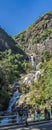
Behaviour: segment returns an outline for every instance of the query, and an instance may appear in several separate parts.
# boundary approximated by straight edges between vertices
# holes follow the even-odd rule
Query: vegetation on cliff
[[[52,102],[52,59],[50,56],[49,60],[45,61],[47,62],[42,62],[40,66],[38,67],[44,70],[42,75],[39,75],[39,76],[36,82],[33,82],[31,86],[29,87],[28,88],[26,84],[24,84],[21,89],[21,90],[23,94],[23,95],[19,101],[19,103],[20,105],[20,102],[25,103],[29,106],[30,111],[32,112],[35,107],[40,106],[42,110],[45,106],[49,106],[47,107],[49,108]]]
[[[52,52],[52,12],[50,12],[44,15],[38,19],[31,25],[27,28],[28,29],[24,31],[14,37],[14,38],[17,43],[17,46],[19,44],[23,49],[26,53],[32,53],[33,54],[34,53],[39,56],[41,57],[43,51],[44,52],[46,50]]]
[[[27,28],[28,29],[24,31],[12,38],[1,28],[0,29],[0,110],[4,110],[8,105],[8,102],[12,93],[13,93],[13,88],[9,87],[13,84],[14,81],[18,81],[20,79],[21,75],[25,74],[30,73],[32,68],[31,63],[27,60],[29,60],[28,55],[30,55],[34,54],[38,60],[42,62],[40,66],[40,68],[44,70],[43,75],[38,77],[38,79],[37,81],[32,83],[30,87],[26,87],[26,84],[23,84],[21,91],[24,95],[21,99],[22,101],[28,103],[28,105],[32,108],[38,105],[44,106],[45,104],[45,103],[49,105],[50,102],[51,104],[52,96],[52,12],[49,12],[38,19],[37,21]],[[29,99],[29,103],[28,101],[27,99]],[[22,99],[23,97],[23,101]]]

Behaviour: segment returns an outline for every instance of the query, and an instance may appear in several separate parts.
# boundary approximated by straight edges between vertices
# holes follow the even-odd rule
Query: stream
[[[11,113],[12,112],[12,108],[13,106],[20,97],[20,94],[17,88],[17,91],[15,91],[9,102],[9,105],[7,111],[6,109],[6,113]],[[5,125],[9,122],[13,120],[12,119],[8,117],[5,117],[2,121],[1,119],[0,125]],[[17,115],[18,117],[18,112]]]

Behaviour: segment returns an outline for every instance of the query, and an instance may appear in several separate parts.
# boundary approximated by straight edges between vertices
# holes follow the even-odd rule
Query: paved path
[[[30,126],[26,128],[27,127],[15,129],[16,130],[52,130],[52,123],[48,123],[46,124],[42,124],[37,126],[33,125],[35,126]]]
[[[50,123],[39,124],[35,125],[35,124],[30,126],[30,125],[27,127],[23,126],[19,127],[18,126],[14,127],[15,126],[11,127],[12,126],[8,127],[9,126],[1,128],[0,129],[1,130],[52,130],[52,122],[48,122]],[[18,127],[18,128],[17,129],[17,127]]]

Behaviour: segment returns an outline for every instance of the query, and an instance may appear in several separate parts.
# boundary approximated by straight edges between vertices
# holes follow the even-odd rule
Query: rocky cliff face
[[[30,26],[29,25],[28,29],[23,32],[22,32],[19,34],[15,36],[15,39],[18,44],[22,47],[25,52],[30,53],[35,53],[37,55],[42,55],[42,53],[46,50],[52,52],[52,12],[50,12],[46,14],[41,17],[35,22]]]
[[[23,58],[28,60],[28,57],[25,53],[20,47],[18,44],[17,46],[17,44],[13,38],[3,29],[0,27],[0,52],[3,52],[10,49],[10,51],[11,49],[13,54],[18,54],[23,55]]]
[[[4,32],[6,31],[0,27],[0,52],[5,52],[3,51],[11,49],[13,53],[15,53],[25,55],[25,54],[22,50],[22,48],[21,50],[19,46],[16,46],[16,42],[15,41],[11,36],[6,33],[8,32]]]
[[[15,50],[16,49],[15,45],[15,41],[3,30],[0,26],[0,51],[5,51],[7,48],[7,50],[10,49]]]

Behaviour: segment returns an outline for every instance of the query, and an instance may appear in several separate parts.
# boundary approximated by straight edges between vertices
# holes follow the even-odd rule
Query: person
[[[44,116],[46,121],[48,118],[48,111],[46,107],[45,107],[44,112]]]
[[[23,107],[19,108],[18,112],[20,117],[20,121],[22,124],[23,120],[22,118],[23,114],[23,108],[21,108]]]
[[[28,126],[28,121],[27,123],[28,115],[28,108],[26,106],[24,109],[24,113],[26,126]]]
[[[50,120],[50,112],[48,110],[48,120]]]
[[[36,116],[37,114],[36,109],[35,107],[34,115],[34,119],[36,122]]]
[[[38,119],[40,122],[40,112],[41,112],[39,108],[38,107],[37,112]]]
[[[51,106],[51,116],[52,114],[52,104]]]

